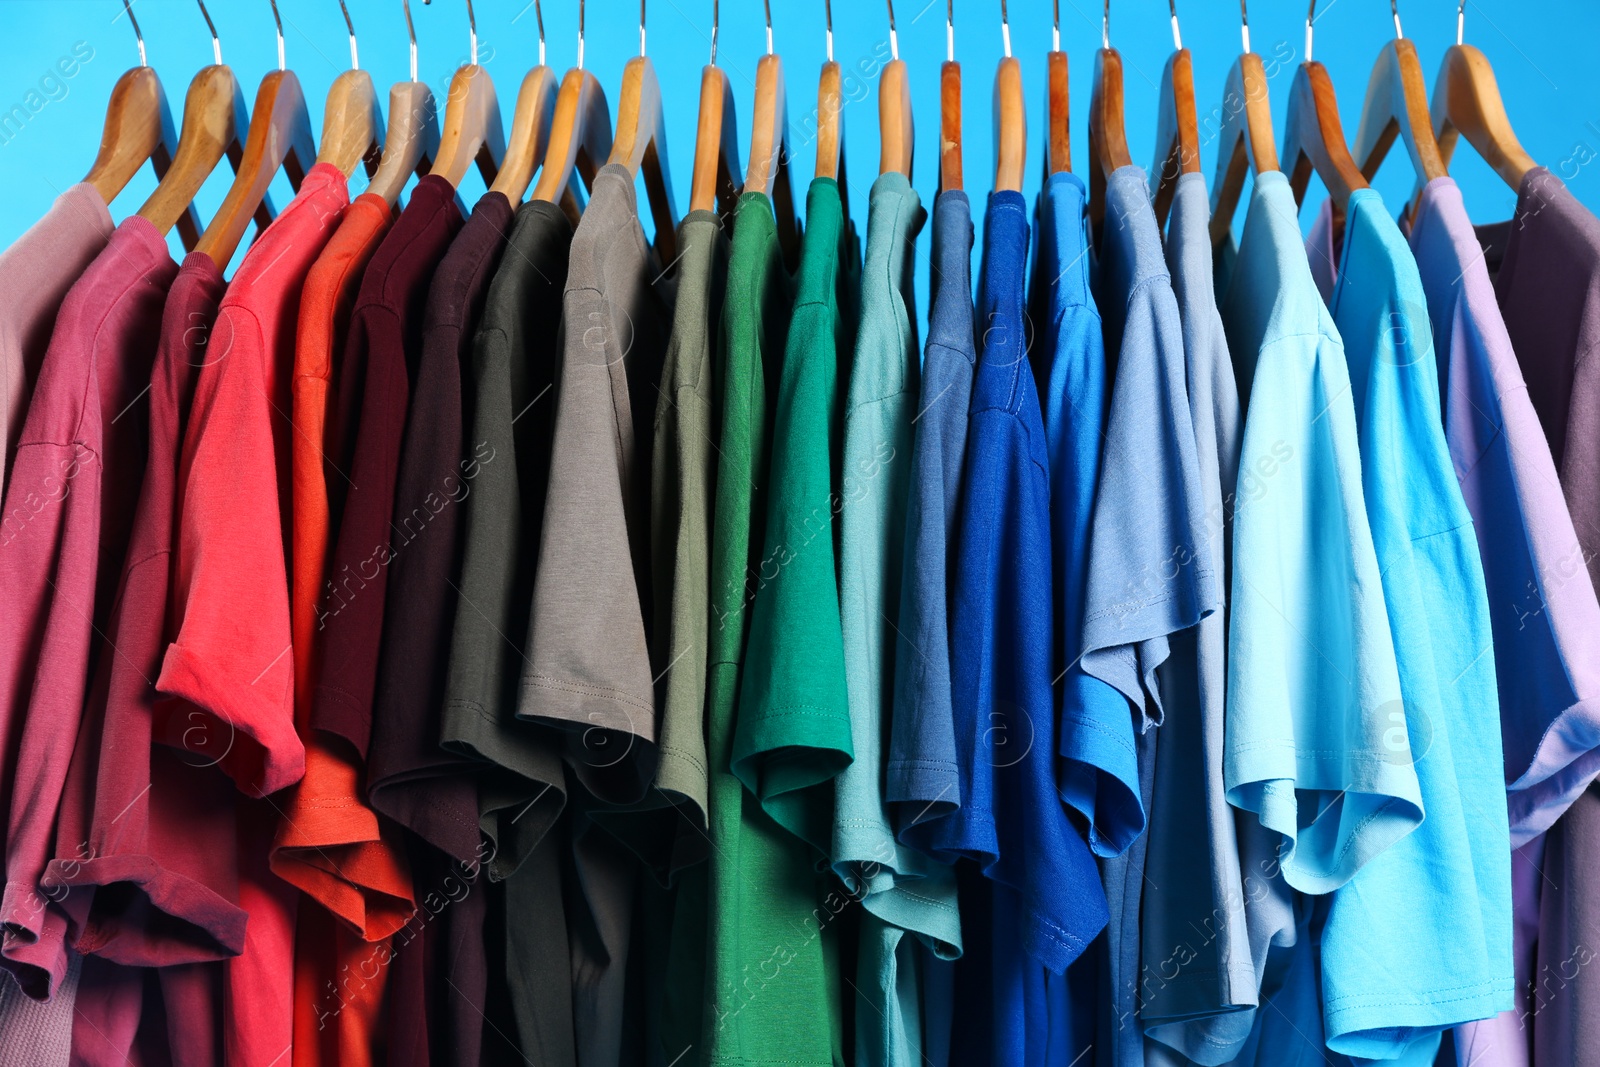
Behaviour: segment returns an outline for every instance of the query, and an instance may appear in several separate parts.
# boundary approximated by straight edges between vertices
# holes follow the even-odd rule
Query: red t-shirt
[[[291,379],[301,295],[306,277],[349,204],[345,175],[333,165],[317,164],[306,176],[297,195],[250,249],[228,288],[208,343],[208,362],[200,371],[178,471],[179,521],[172,579],[177,638],[167,649],[156,687],[167,698],[158,710],[183,728],[169,727],[190,757],[215,762],[248,796],[263,797],[301,779],[305,751],[294,725],[286,527],[290,518]],[[292,962],[296,892],[270,872],[268,858],[279,815],[272,800],[257,805],[241,798],[238,809],[239,904],[249,916],[243,954],[228,963],[223,1041],[229,1063],[284,1064],[292,1044]]]
[[[163,302],[178,269],[154,225],[137,216],[124,221],[63,302],[18,445],[0,522],[0,735],[6,747],[0,766],[0,814],[7,816],[7,876],[0,918],[5,923],[4,960],[29,995],[42,999],[52,994],[66,970],[64,913],[40,894],[39,881],[53,853],[58,810],[85,699],[93,633],[106,624],[144,468],[148,408],[142,403],[159,337]]]

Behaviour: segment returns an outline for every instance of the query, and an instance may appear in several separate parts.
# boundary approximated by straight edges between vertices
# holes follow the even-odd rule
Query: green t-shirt
[[[731,772],[736,714],[747,628],[746,606],[756,594],[767,503],[765,491],[772,426],[767,396],[777,378],[791,315],[792,283],[782,267],[772,204],[763,193],[743,195],[736,214],[724,307],[720,422],[711,551],[707,733],[710,777],[706,1006],[702,1041],[684,1054],[681,1064],[751,1067],[826,1067],[844,1063],[837,956],[838,914],[848,902],[829,874],[817,872],[810,848],[774,822]]]
[[[780,824],[813,846],[823,858],[831,857],[834,801],[832,779],[852,761],[852,744],[837,582],[837,516],[843,504],[839,477],[842,445],[841,353],[847,358],[853,347],[854,306],[859,280],[859,246],[844,219],[836,182],[818,178],[810,186],[795,307],[787,338],[775,412],[765,546],[751,573],[755,588],[732,766],[738,777]]]

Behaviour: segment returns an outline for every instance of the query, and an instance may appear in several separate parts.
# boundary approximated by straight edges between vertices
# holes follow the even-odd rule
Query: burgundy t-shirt
[[[75,926],[76,948],[130,966],[159,967],[227,958],[243,951],[246,914],[238,906],[233,785],[210,758],[184,748],[181,718],[165,727],[170,736],[155,736],[156,677],[175,628],[169,605],[171,562],[176,524],[178,459],[199,369],[208,361],[208,340],[226,284],[208,254],[190,253],[170,290],[160,328],[160,346],[150,378],[148,459],[109,638],[117,653],[101,657],[72,762],[53,859],[42,881],[47,888],[56,887]]]
[[[1534,407],[1547,437],[1591,579],[1600,590],[1600,360],[1594,359],[1600,349],[1600,219],[1577,201],[1559,178],[1538,166],[1523,178],[1513,220],[1479,229],[1505,323]]]
[[[159,337],[163,303],[178,269],[160,232],[136,215],[124,221],[63,302],[18,444],[0,521],[0,742],[0,813],[7,821],[6,883],[0,919],[5,924],[3,958],[30,997],[51,996],[67,969],[65,913],[41,894],[38,883],[53,852],[58,811],[88,687],[94,632],[104,630],[122,563],[145,461],[148,409],[143,401]]]
[[[339,531],[318,621],[324,632],[323,663],[313,702],[312,726],[346,740],[366,759],[371,735],[371,718],[389,568],[392,562],[390,522],[401,439],[410,392],[411,369],[419,362],[427,292],[436,269],[462,224],[453,185],[431,174],[418,181],[409,202],[369,262],[352,315],[329,436],[335,451],[328,483],[331,526]]]

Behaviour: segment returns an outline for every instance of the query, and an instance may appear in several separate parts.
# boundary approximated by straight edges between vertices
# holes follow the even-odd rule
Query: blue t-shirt
[[[1106,905],[1093,858],[1059,798],[1055,779],[1056,731],[1048,459],[1035,381],[1028,365],[1024,299],[1029,230],[1024,198],[1005,190],[991,195],[985,231],[981,304],[984,342],[973,385],[952,590],[951,643],[952,703],[957,719],[960,808],[931,825],[932,844],[941,855],[975,859],[992,881],[992,908],[962,906],[964,938],[972,925],[990,924],[994,941],[984,947],[991,975],[991,1013],[963,1000],[956,1027],[992,1035],[991,1053],[977,1061],[1000,1065],[1070,1062],[1053,1006],[1065,1007],[1064,990],[1049,981],[1080,955],[1107,920]]]
[[[1427,818],[1413,833],[1371,860],[1332,896],[1322,938],[1323,1008],[1329,1048],[1363,1058],[1392,1058],[1414,1040],[1437,1042],[1441,1028],[1491,1015],[1512,1005],[1510,850],[1492,633],[1478,544],[1446,445],[1427,300],[1410,250],[1375,190],[1353,191],[1348,203],[1343,256],[1327,302],[1344,342],[1359,430],[1363,486],[1399,670],[1406,729]],[[1310,256],[1331,265],[1332,243],[1313,237]]]
[[[928,822],[956,809],[959,791],[950,682],[948,576],[953,564],[953,537],[975,361],[971,265],[973,230],[969,201],[964,191],[944,191],[933,207],[931,269],[933,281],[927,342],[922,364],[921,392],[914,417],[909,491],[907,495],[903,577],[894,665],[895,685],[885,789],[900,841],[928,850]]]
[[[1104,458],[1090,529],[1081,658],[1084,671],[1116,689],[1120,697],[1102,721],[1073,720],[1062,731],[1131,734],[1136,727],[1144,795],[1152,803],[1155,748],[1167,743],[1155,735],[1164,718],[1163,684],[1172,685],[1175,712],[1195,716],[1199,681],[1189,662],[1157,679],[1171,652],[1170,638],[1189,630],[1222,607],[1221,573],[1211,556],[1197,450],[1187,388],[1182,327],[1143,170],[1129,165],[1109,175],[1095,282],[1104,321],[1105,348],[1115,375],[1103,436]],[[1104,860],[1102,870],[1110,912],[1107,943],[1113,1024],[1101,1040],[1111,1043],[1113,1064],[1143,1065],[1142,1034],[1132,1019],[1140,1003],[1139,922],[1147,840],[1141,836],[1120,857]]]
[[[1423,817],[1380,576],[1365,506],[1350,377],[1339,335],[1313,283],[1297,224],[1293,194],[1283,173],[1258,174],[1239,249],[1220,309],[1247,413],[1235,497],[1229,624],[1225,777],[1230,803],[1249,813],[1277,838],[1278,865],[1287,884],[1303,892],[1326,893],[1348,881],[1366,862],[1415,829]]]

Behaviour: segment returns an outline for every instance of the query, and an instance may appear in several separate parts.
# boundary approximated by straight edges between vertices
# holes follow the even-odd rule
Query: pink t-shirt
[[[165,296],[178,270],[161,235],[148,220],[135,216],[122,223],[62,304],[17,450],[0,523],[0,707],[0,731],[5,747],[0,769],[0,804],[8,822],[7,875],[0,919],[5,924],[4,961],[31,996],[50,996],[66,971],[65,914],[40,893],[39,882],[54,849],[58,810],[85,699],[94,634],[104,633],[144,469],[148,416],[147,393]]]

